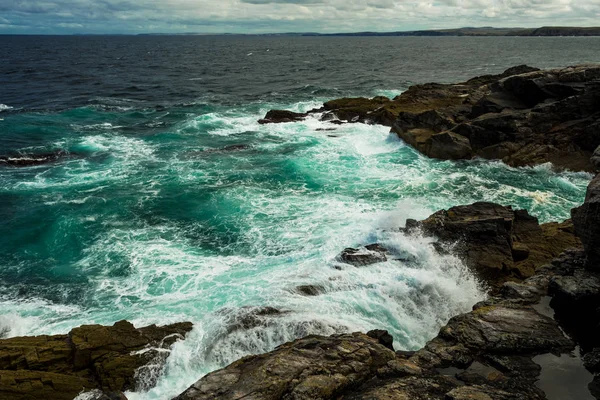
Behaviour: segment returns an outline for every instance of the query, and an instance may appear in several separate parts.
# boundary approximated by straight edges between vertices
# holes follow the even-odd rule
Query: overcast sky
[[[158,32],[255,33],[286,32],[320,32],[387,31],[475,26],[516,27],[533,27],[546,25],[591,26],[600,25],[600,0],[441,0],[431,1],[409,0],[0,0],[0,33],[129,33]]]

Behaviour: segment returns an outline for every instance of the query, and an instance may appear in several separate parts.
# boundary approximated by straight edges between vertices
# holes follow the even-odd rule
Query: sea
[[[320,107],[324,101],[347,96],[397,96],[413,84],[429,82],[459,82],[478,75],[497,73],[521,63],[545,69],[600,61],[600,38],[424,37],[150,36],[0,36],[0,156],[25,162],[45,154],[57,154],[56,161],[24,166],[0,165],[0,335],[4,337],[64,333],[81,324],[110,324],[126,318],[137,326],[192,321],[195,329],[173,348],[154,388],[152,376],[139,375],[140,386],[125,394],[131,399],[170,399],[204,375],[246,355],[265,352],[300,336],[386,329],[394,336],[396,349],[418,350],[455,314],[465,312],[485,297],[485,289],[456,256],[434,252],[435,239],[401,232],[407,218],[421,219],[440,209],[486,200],[525,209],[545,223],[569,218],[571,208],[582,203],[591,175],[579,172],[557,172],[549,165],[516,169],[495,161],[477,160],[455,162],[426,159],[383,126],[358,124],[334,125],[314,117],[295,123],[264,125],[256,123],[269,109],[286,109],[300,112]],[[340,263],[336,257],[344,248],[379,242],[393,253],[387,262],[359,268]],[[259,323],[239,324],[266,307],[280,311]],[[309,297],[296,288],[312,284],[320,294]]]

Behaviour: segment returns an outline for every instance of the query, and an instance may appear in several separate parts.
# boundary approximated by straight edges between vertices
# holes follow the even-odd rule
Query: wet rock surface
[[[162,365],[168,353],[163,350],[168,349],[175,341],[183,339],[192,328],[192,323],[181,323],[159,327],[154,325],[137,329],[128,321],[119,321],[112,326],[86,325],[74,329],[66,335],[27,337],[18,337],[0,340],[0,399],[67,399],[71,400],[84,390],[98,389],[111,399],[126,390],[141,389],[136,381],[136,372],[143,373],[140,369],[150,362],[154,365]],[[153,385],[150,379],[146,384]]]
[[[387,250],[378,244],[373,244],[358,248],[346,248],[337,258],[340,262],[358,267],[362,267],[381,262],[387,261],[387,255],[386,257]]]
[[[453,207],[447,210],[442,210],[422,221],[408,220],[406,226],[407,231],[419,231],[426,235],[432,235],[439,238],[438,246],[442,247],[447,246],[448,250],[462,257],[486,283],[497,289],[508,279],[518,281],[532,276],[537,268],[547,263],[568,248],[580,245],[579,239],[575,236],[573,227],[570,221],[540,225],[535,217],[530,216],[526,210],[518,210],[492,203],[480,202],[469,205]]]
[[[298,113],[290,111],[284,110],[270,110],[263,119],[257,121],[261,124],[279,123],[283,123],[299,121],[303,120],[308,114],[302,113]]]

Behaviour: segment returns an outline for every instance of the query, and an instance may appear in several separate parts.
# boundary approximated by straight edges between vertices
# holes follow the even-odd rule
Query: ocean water
[[[583,201],[590,174],[569,172],[556,173],[547,165],[516,170],[500,163],[479,160],[453,162],[425,159],[383,127],[358,124],[335,126],[311,117],[299,123],[260,126],[256,121],[272,108],[307,111],[330,99],[346,96],[396,96],[412,84],[431,81],[453,82],[523,64],[546,68],[600,61],[600,38],[307,38],[261,37],[0,37],[0,156],[31,159],[44,153],[60,154],[58,161],[30,167],[0,167],[0,334],[6,336],[63,333],[83,323],[111,324],[123,318],[140,325],[192,321],[196,326],[187,339],[175,345],[156,387],[150,390],[143,384],[152,378],[142,370],[140,388],[127,394],[131,399],[169,399],[202,376],[245,355],[268,351],[282,343],[307,334],[329,334],[382,328],[392,332],[397,349],[416,349],[432,338],[447,320],[485,297],[483,289],[457,257],[436,255],[431,239],[398,233],[406,218],[423,218],[442,208],[484,200],[525,208],[544,222],[565,220],[571,208]],[[360,269],[339,264],[335,258],[345,247],[380,242],[395,254],[390,261]],[[282,312],[240,329],[239,322],[259,307],[274,307]],[[307,297],[294,290],[300,285],[317,285],[324,293]]]

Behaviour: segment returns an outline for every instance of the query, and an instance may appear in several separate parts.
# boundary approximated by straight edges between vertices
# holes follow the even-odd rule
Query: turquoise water
[[[357,124],[337,127],[314,119],[283,125],[260,125],[255,121],[272,107],[304,111],[321,104],[320,100],[290,104],[251,104],[245,107],[199,107],[165,111],[106,110],[80,108],[55,114],[15,114],[4,117],[3,127],[52,140],[44,149],[65,149],[77,156],[50,165],[0,169],[0,180],[5,234],[0,239],[4,262],[0,320],[7,335],[59,333],[86,323],[110,324],[125,318],[139,325],[190,320],[197,326],[188,340],[177,345],[159,386],[139,398],[165,398],[188,386],[201,375],[249,353],[265,352],[278,344],[309,333],[328,333],[385,328],[395,336],[397,348],[415,349],[423,345],[447,319],[485,296],[458,259],[434,254],[428,238],[408,237],[391,229],[402,226],[406,218],[422,218],[439,209],[484,200],[525,208],[545,222],[569,218],[569,209],[582,201],[590,175],[582,173],[554,173],[549,166],[520,169],[489,161],[447,162],[425,159],[383,127]],[[366,268],[336,268],[335,256],[345,247],[379,241],[410,262],[393,261]],[[228,324],[244,312],[243,306],[272,306],[289,312],[269,326],[228,333]],[[292,288],[303,283],[325,286],[327,293],[314,297],[299,296]],[[131,134],[130,128],[140,123],[157,127],[143,136]],[[178,120],[170,129],[161,129],[162,122]],[[227,146],[244,144],[248,147],[227,151]]]
[[[140,372],[140,388],[126,395],[131,399],[170,399],[203,375],[248,354],[265,352],[286,341],[312,333],[323,334],[385,328],[393,334],[397,349],[418,349],[452,316],[468,310],[486,295],[459,259],[434,253],[431,238],[405,236],[397,230],[409,218],[423,218],[440,209],[485,200],[527,209],[543,222],[565,220],[572,207],[582,203],[590,174],[552,171],[550,166],[515,169],[498,162],[475,160],[456,163],[425,159],[383,127],[356,124],[337,126],[313,119],[282,125],[259,125],[256,121],[273,107],[305,112],[331,99],[346,96],[396,96],[413,83],[433,81],[454,82],[524,63],[546,68],[600,60],[600,38],[275,38],[181,37],[18,37],[0,45],[0,156],[33,157],[42,153],[59,153],[59,159],[48,164],[16,168],[0,164],[0,336],[64,333],[81,324],[110,324],[125,318],[139,326],[192,320],[196,328],[173,349],[156,387],[148,391],[148,371]],[[336,256],[346,247],[379,241],[395,255],[387,262],[358,269],[336,262]],[[282,311],[239,330],[239,322],[265,305]],[[298,285],[317,285],[324,293],[310,297],[297,293]]]

